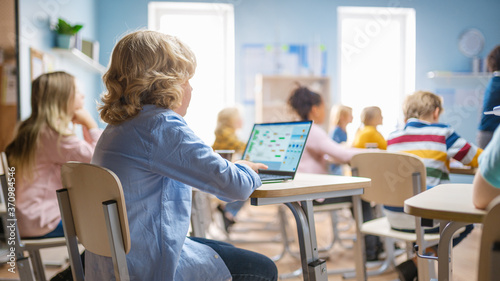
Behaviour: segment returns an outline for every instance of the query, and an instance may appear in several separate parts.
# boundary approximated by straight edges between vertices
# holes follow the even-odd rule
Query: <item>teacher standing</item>
[[[490,52],[487,58],[487,67],[489,72],[493,72],[493,76],[490,80],[486,88],[483,101],[483,112],[490,111],[496,106],[500,105],[500,45],[498,45]],[[479,131],[477,137],[477,145],[484,149],[491,139],[495,130],[500,123],[500,116],[483,114],[479,126]]]

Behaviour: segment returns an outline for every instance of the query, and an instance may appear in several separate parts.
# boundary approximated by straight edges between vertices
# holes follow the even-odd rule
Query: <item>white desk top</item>
[[[371,179],[359,177],[338,176],[319,174],[311,174],[297,173],[294,180],[277,183],[264,184],[252,193],[251,198],[269,198],[313,194],[321,194],[321,193],[338,191],[365,188],[371,186]]]
[[[463,222],[468,223],[481,223],[486,212],[486,211],[475,208],[472,202],[472,184],[442,184],[425,191],[410,198],[405,201],[404,211],[409,214],[424,218]]]

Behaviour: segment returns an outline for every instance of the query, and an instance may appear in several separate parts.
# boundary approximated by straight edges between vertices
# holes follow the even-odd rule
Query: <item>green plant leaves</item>
[[[58,34],[62,34],[73,35],[77,33],[83,26],[83,25],[76,24],[78,25],[71,25],[64,20],[60,18],[58,19],[58,23],[56,26],[55,30]]]

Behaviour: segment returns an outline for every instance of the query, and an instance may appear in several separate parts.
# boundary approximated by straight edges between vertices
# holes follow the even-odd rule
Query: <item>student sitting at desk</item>
[[[352,112],[352,108],[344,105],[339,104],[332,107],[331,111],[330,124],[333,128],[331,134],[331,139],[340,144],[345,144],[347,141],[347,135],[346,128],[348,124],[352,122],[353,118]],[[343,175],[342,166],[341,164],[330,164],[330,174],[337,175]]]
[[[376,128],[378,125],[382,125],[383,119],[382,113],[380,108],[376,106],[371,106],[363,109],[361,113],[361,120],[363,124],[361,128],[359,128],[355,135],[353,143],[353,147],[362,148],[376,148],[385,150],[387,147],[387,143],[383,136],[378,132]]]
[[[484,210],[495,197],[500,195],[500,127],[497,127],[491,140],[479,158],[479,167],[473,182],[473,202],[476,207]]]
[[[198,281],[227,280],[277,280],[277,269],[273,261],[263,255],[235,247],[227,243],[200,238],[186,237],[190,222],[192,186],[225,200],[246,200],[261,183],[257,169],[267,169],[266,165],[240,160],[233,163],[224,159],[203,142],[187,125],[183,118],[189,106],[192,89],[189,82],[195,71],[196,59],[189,47],[175,37],[153,31],[138,31],[127,35],[118,42],[113,51],[109,68],[103,78],[108,92],[103,96],[100,114],[103,120],[109,123],[98,142],[92,162],[115,172],[122,184],[130,227],[131,249],[126,258],[131,280],[194,280]],[[110,258],[86,252],[86,280],[113,280],[113,264]]]
[[[228,107],[223,109],[218,113],[217,120],[217,125],[214,133],[216,138],[212,146],[213,150],[234,150],[236,154],[240,155],[240,159],[247,144],[239,139],[236,133],[238,129],[241,129],[243,122],[241,115],[237,107]]]
[[[449,162],[451,158],[473,167],[478,167],[478,158],[482,150],[459,136],[449,125],[439,123],[439,117],[443,110],[441,98],[433,93],[422,91],[418,91],[406,98],[403,107],[406,124],[404,128],[391,133],[388,138],[388,151],[398,151],[414,154],[422,158],[427,170],[426,184],[428,189],[440,184],[449,182]],[[403,231],[415,231],[415,222],[413,216],[404,213],[403,209],[384,205],[384,210],[393,229]],[[397,266],[401,281],[412,280],[417,275],[416,265],[411,259]],[[457,244],[470,233],[473,227],[469,225],[459,236],[453,240],[453,245]],[[424,230],[428,233],[439,232],[438,228]]]
[[[60,169],[61,165],[69,161],[90,162],[97,141],[102,131],[98,128],[97,123],[87,110],[83,109],[84,101],[84,95],[79,91],[75,81],[75,77],[65,72],[44,73],[32,82],[31,104],[32,108],[31,116],[21,123],[16,136],[6,149],[9,164],[16,169],[16,211],[19,233],[23,238],[43,238],[64,237],[64,233],[56,194],[56,190],[62,188]],[[67,269],[55,276],[52,280],[63,280],[71,276],[71,270]],[[81,124],[83,140],[76,136],[70,124]]]
[[[310,130],[309,136],[300,162],[297,171],[305,173],[328,174],[326,157],[334,158],[338,163],[348,163],[353,155],[365,151],[361,149],[346,147],[332,140],[324,130],[320,126],[324,121],[326,116],[325,105],[320,95],[310,90],[306,87],[299,87],[294,90],[289,98],[288,103],[295,112],[297,113],[301,120],[313,120],[313,124]],[[365,245],[367,260],[372,261],[378,260],[378,256],[381,252],[383,248],[377,236],[365,235]],[[328,198],[323,201],[314,201],[313,205],[346,202],[351,202],[353,198],[349,197]],[[370,220],[376,218],[369,202],[362,201],[363,216],[365,220]]]
[[[228,107],[223,109],[218,113],[217,120],[217,125],[214,133],[216,138],[212,146],[213,150],[234,150],[235,154],[241,157],[245,149],[246,143],[237,138],[236,131],[242,127],[243,121],[240,113],[237,107]],[[225,206],[221,204],[217,205],[217,210],[222,214],[225,231],[229,233],[229,229],[235,222],[235,217],[244,205],[246,201],[236,201],[225,204]]]
[[[352,156],[363,151],[358,149],[345,147],[332,140],[324,130],[320,126],[325,120],[326,115],[325,106],[320,95],[310,90],[306,87],[299,87],[294,90],[289,98],[288,103],[297,114],[301,120],[312,120],[313,124],[310,130],[309,136],[298,168],[298,172],[328,174],[327,167],[327,157],[333,158],[336,162],[344,164],[349,162]]]

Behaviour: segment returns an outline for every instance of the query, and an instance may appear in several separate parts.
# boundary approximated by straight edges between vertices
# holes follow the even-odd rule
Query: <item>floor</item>
[[[233,227],[228,235],[222,230],[220,217],[214,215],[215,221],[207,230],[209,238],[228,240],[237,246],[265,254],[270,257],[279,256],[283,251],[283,245],[278,225],[277,206],[262,206],[258,207],[246,205],[239,214],[238,221]],[[469,281],[477,280],[477,263],[481,230],[480,226],[476,226],[472,234],[459,245],[453,249],[453,281]],[[354,269],[353,250],[349,248],[353,243],[348,239],[353,236],[354,231],[349,210],[339,212],[341,220],[339,227],[342,231],[341,236],[345,238],[344,245],[336,244],[328,253],[322,254],[327,260],[327,270]],[[286,210],[288,214],[290,243],[290,251],[286,251],[281,259],[275,262],[282,277],[286,274],[292,272],[300,267],[300,261],[297,257],[298,250],[295,224],[290,211]],[[327,246],[332,240],[330,217],[327,213],[320,213],[315,216],[317,230],[318,244],[319,248]],[[65,247],[42,251],[43,260],[52,264],[59,264],[64,263],[67,256]],[[372,281],[393,280],[399,280],[392,268],[386,274],[367,278]],[[10,280],[18,276],[7,271],[7,265],[2,265],[0,269],[0,280]],[[53,265],[46,266],[46,274],[48,279],[66,266],[65,263],[62,267]],[[341,274],[329,275],[328,281],[344,280]],[[297,277],[285,279],[293,281],[303,280],[301,274]],[[397,263],[405,260],[404,254],[397,258]]]

